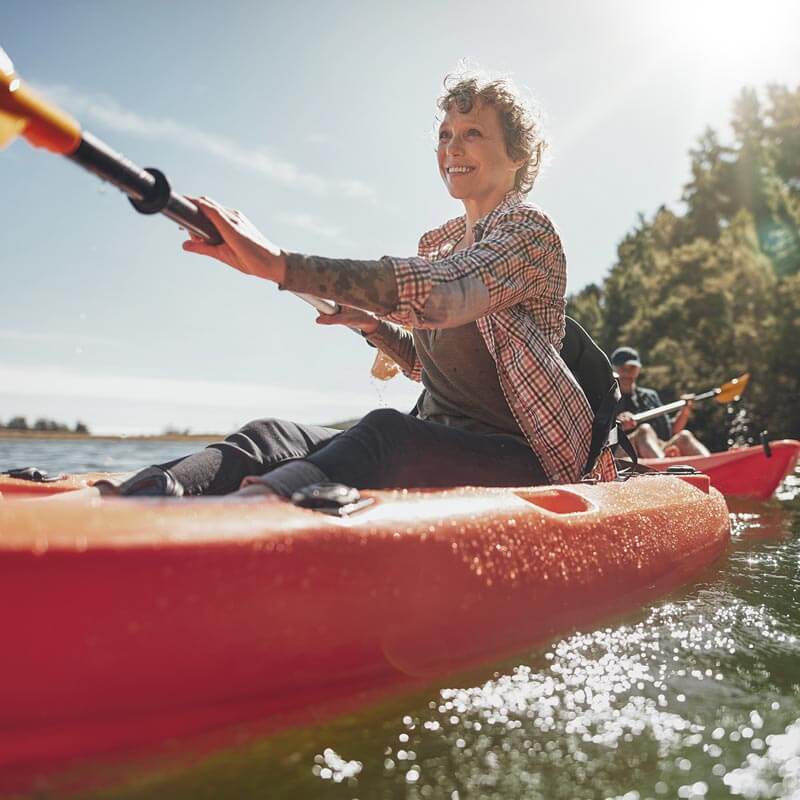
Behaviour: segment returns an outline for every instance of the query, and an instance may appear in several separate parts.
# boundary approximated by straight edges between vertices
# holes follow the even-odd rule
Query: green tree
[[[690,153],[690,178],[684,190],[685,213],[679,214],[661,206],[650,219],[640,214],[636,224],[618,245],[617,260],[601,285],[591,284],[569,299],[568,308],[608,352],[622,344],[637,346],[644,360],[643,384],[655,387],[667,401],[679,392],[707,388],[748,370],[753,375],[746,399],[759,423],[768,425],[772,435],[800,435],[800,217],[800,91],[771,85],[763,105],[755,91],[745,89],[737,99],[732,114],[733,142],[725,146],[713,130],[707,130]],[[710,403],[698,406],[691,426],[712,446],[723,447],[726,441],[724,411]]]
[[[603,314],[602,299],[603,293],[601,287],[595,284],[589,284],[576,295],[571,296],[568,300],[566,313],[575,319],[596,339],[600,337],[603,329]]]

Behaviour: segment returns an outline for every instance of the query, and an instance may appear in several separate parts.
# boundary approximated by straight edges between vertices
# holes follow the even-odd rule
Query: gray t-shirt
[[[422,381],[424,389],[417,403],[418,417],[475,432],[512,434],[524,438],[519,426],[510,410],[499,383],[496,366],[475,322],[452,328],[430,329],[414,329],[412,333],[416,352],[422,366]]]

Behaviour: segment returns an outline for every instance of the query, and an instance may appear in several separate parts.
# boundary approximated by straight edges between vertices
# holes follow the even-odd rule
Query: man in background
[[[617,376],[621,392],[621,398],[617,407],[618,418],[636,450],[638,456],[642,458],[661,458],[669,456],[709,455],[708,449],[685,427],[691,413],[693,395],[683,395],[679,398],[687,401],[673,420],[665,414],[638,425],[632,415],[663,405],[656,390],[638,386],[637,380],[642,367],[638,352],[634,348],[625,346],[616,349],[611,356],[611,364]]]

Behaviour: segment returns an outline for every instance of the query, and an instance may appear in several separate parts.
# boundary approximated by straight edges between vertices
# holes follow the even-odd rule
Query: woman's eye
[[[449,136],[448,132],[446,131],[440,131],[439,134],[439,140],[442,141],[448,138]]]
[[[467,133],[468,136],[481,136],[481,132],[479,130],[475,129],[470,129]]]

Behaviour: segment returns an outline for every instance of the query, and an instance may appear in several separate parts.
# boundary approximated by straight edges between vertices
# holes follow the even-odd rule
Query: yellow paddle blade
[[[719,391],[714,398],[717,403],[724,404],[730,403],[738,400],[744,392],[749,381],[750,376],[749,372],[744,374],[722,385]]]
[[[4,148],[14,140],[24,129],[27,123],[27,120],[0,111],[0,149]]]
[[[9,143],[16,136],[22,133],[33,146],[44,148],[59,154],[72,154],[81,143],[81,130],[78,122],[61,110],[40,97],[23,83],[15,73],[13,64],[4,50],[0,47],[0,147]]]
[[[0,150],[6,146],[24,130],[27,120],[23,117],[0,110]],[[11,91],[11,80],[15,80],[13,63],[4,51],[0,47],[0,92]]]

